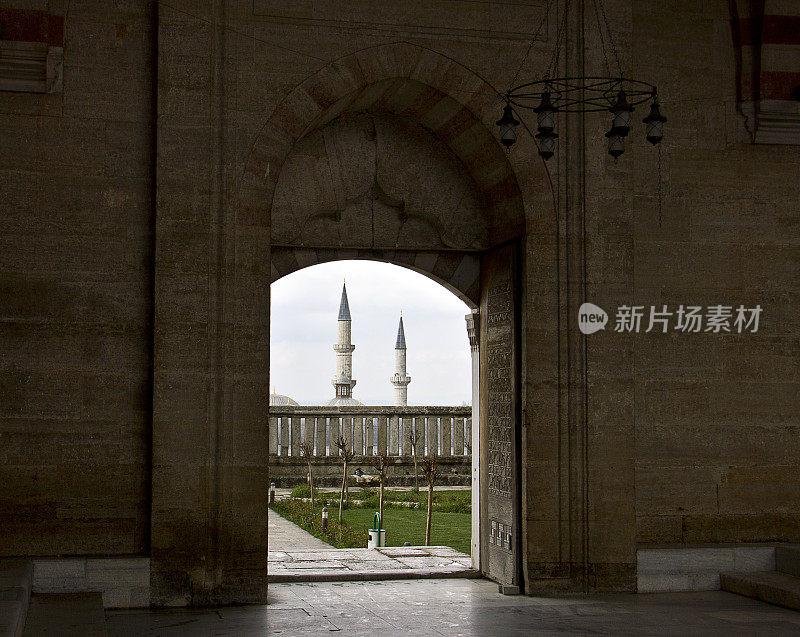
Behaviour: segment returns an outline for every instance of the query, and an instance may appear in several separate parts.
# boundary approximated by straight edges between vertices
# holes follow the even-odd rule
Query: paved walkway
[[[269,588],[270,603],[266,606],[227,607],[216,609],[179,609],[106,611],[109,637],[148,636],[171,637],[225,635],[239,636],[280,634],[295,637],[326,635],[332,632],[349,637],[446,636],[517,637],[588,634],[649,636],[656,635],[716,635],[727,637],[738,635],[800,635],[800,613],[723,592],[656,594],[622,594],[564,598],[507,597],[498,594],[497,584],[484,580],[429,580],[423,581],[321,583],[309,584],[272,584]]]
[[[480,577],[479,573],[472,569],[472,558],[449,547],[438,546],[422,547],[404,546],[400,547],[337,549],[315,537],[273,511],[269,510],[269,537],[268,572],[269,582],[298,582],[406,579],[453,577]]]
[[[270,553],[284,551],[307,550],[327,550],[334,549],[331,545],[317,538],[293,523],[287,520],[271,509],[268,509],[268,540]]]

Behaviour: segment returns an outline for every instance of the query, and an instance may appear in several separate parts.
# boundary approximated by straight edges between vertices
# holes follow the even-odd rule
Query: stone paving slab
[[[330,549],[314,551],[283,551],[274,553],[268,565],[269,582],[295,582],[408,579],[463,577],[480,577],[480,573],[472,568],[471,557],[448,547],[387,547],[379,549]]]
[[[392,558],[411,557],[426,557],[431,555],[431,553],[422,549],[414,547],[387,547],[380,550],[385,555]],[[432,548],[440,548],[438,547],[429,547]]]
[[[413,547],[407,546],[372,549],[365,548],[337,549],[313,536],[270,509],[269,514],[269,543],[271,549],[268,553],[268,582],[296,582],[409,579],[464,577],[480,577],[480,573],[472,568],[471,557],[446,546]]]

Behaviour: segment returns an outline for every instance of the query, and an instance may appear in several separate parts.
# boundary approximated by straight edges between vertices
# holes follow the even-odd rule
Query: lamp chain
[[[545,23],[549,18],[551,4],[552,0],[547,0],[544,14],[529,44],[524,56],[517,69],[509,86],[508,93],[515,86],[519,75],[532,50],[533,47]]]
[[[658,223],[660,229],[662,225],[662,157],[661,142],[658,145]]]
[[[609,38],[613,54],[615,58],[619,73],[621,79],[623,75],[621,65],[618,53],[613,36],[613,34],[610,28],[607,16],[605,10],[604,5],[602,0],[597,0],[600,8]]]
[[[607,54],[605,40],[600,19],[600,12],[598,6],[598,0],[593,1],[595,15],[597,24],[598,33],[606,71],[609,76],[611,75],[611,71]]]
[[[560,56],[562,33],[565,39],[566,37],[566,22],[569,11],[570,0],[566,0],[562,20],[557,32],[554,52],[545,75],[545,79],[549,79],[551,77],[551,73],[556,69]]]

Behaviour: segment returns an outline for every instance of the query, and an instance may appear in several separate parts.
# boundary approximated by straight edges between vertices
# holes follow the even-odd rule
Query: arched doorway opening
[[[470,504],[474,478],[477,504],[478,473],[473,471],[473,379],[473,358],[464,319],[474,309],[429,276],[396,265],[368,260],[331,261],[297,271],[271,284],[270,374],[273,393],[270,397],[270,479],[276,486],[275,502],[269,513],[271,581],[304,581],[312,564],[332,576],[339,572],[344,580],[356,573],[361,575],[400,576],[408,569],[435,569],[437,577],[458,576],[474,572],[472,538],[478,539],[478,507]],[[389,551],[365,552],[366,539],[378,501],[379,481],[377,473],[380,456],[385,457],[384,539]],[[353,454],[346,473],[350,497],[342,512],[344,527],[339,527],[337,514],[343,476],[342,454],[333,441],[340,436]],[[427,485],[422,467],[425,458],[434,458],[436,467],[431,536],[426,536]],[[326,533],[320,527],[320,512],[327,504],[331,519]],[[315,498],[312,502],[308,475],[313,476]],[[341,398],[341,386],[348,390],[348,398]],[[414,548],[396,550],[407,542]]]
[[[511,590],[522,589],[523,521],[521,483],[522,462],[521,389],[522,244],[526,228],[522,194],[510,165],[479,113],[497,98],[464,68],[451,63],[453,74],[449,79],[428,75],[418,63],[403,70],[366,72],[363,62],[354,76],[346,62],[341,61],[300,86],[273,115],[251,153],[243,185],[242,211],[266,206],[270,232],[270,276],[272,281],[311,264],[340,259],[372,259],[406,266],[432,276],[479,310],[475,339],[480,342],[481,375],[479,379],[481,487],[481,570]],[[468,106],[448,94],[455,87],[446,85],[460,74],[473,93]],[[420,51],[402,44],[419,61]]]

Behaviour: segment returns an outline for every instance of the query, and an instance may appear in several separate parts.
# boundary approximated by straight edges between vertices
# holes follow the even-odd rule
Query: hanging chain
[[[560,57],[560,53],[562,34],[566,37],[566,21],[569,10],[570,0],[566,0],[565,4],[564,13],[561,23],[558,29],[556,37],[556,45],[545,75],[545,79],[550,79],[552,72],[556,69]]]
[[[660,229],[662,225],[662,157],[661,142],[658,145],[658,223]]]
[[[623,74],[619,57],[612,31],[611,31],[602,0],[595,0],[598,2],[608,34],[613,54],[615,58],[619,73],[619,77],[622,78]]]
[[[545,13],[536,30],[528,46],[524,56],[513,77],[508,89],[507,94],[515,86],[519,75],[526,62],[539,35],[545,23],[549,18],[550,12],[550,8],[552,0],[547,0],[545,9]]]
[[[595,15],[597,24],[598,33],[606,71],[609,76],[611,75],[611,71],[607,54],[606,47],[601,24],[600,13],[598,6],[598,0],[593,1]]]

